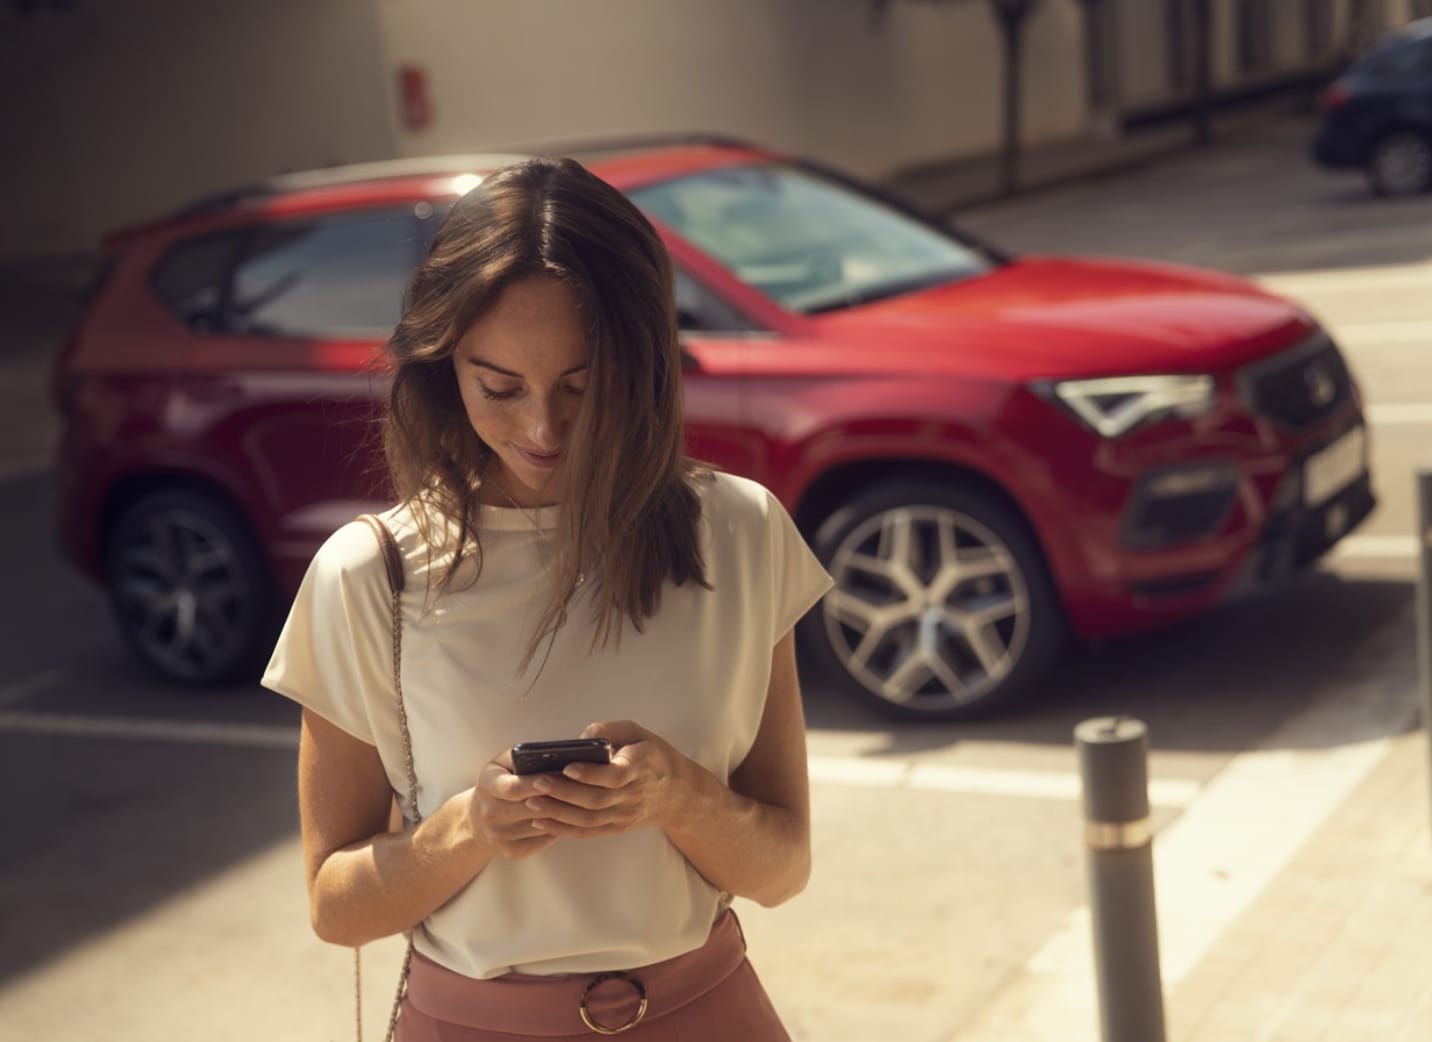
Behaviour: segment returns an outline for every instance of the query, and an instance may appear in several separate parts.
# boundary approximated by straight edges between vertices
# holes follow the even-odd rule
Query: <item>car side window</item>
[[[683,332],[706,332],[711,333],[752,331],[755,327],[713,292],[698,282],[681,269],[677,267],[674,271],[674,288],[679,330]]]
[[[362,336],[390,333],[400,317],[404,291],[416,265],[423,237],[419,222],[410,208],[400,211],[353,214],[262,228],[248,241],[234,271],[232,291],[225,317],[228,331],[240,334],[301,337]]]

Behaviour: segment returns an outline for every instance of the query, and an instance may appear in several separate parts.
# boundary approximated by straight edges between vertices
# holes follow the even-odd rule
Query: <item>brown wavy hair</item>
[[[451,358],[460,339],[514,281],[537,275],[559,278],[575,292],[589,332],[588,384],[566,444],[553,575],[554,592],[520,667],[524,672],[541,643],[563,626],[579,584],[593,598],[596,621],[591,650],[619,638],[626,619],[638,630],[659,608],[663,583],[708,585],[699,540],[700,501],[695,485],[708,471],[685,456],[680,360],[670,259],[652,225],[626,197],[570,159],[535,159],[495,171],[454,205],[412,281],[402,319],[387,347],[393,374],[383,432],[388,468],[399,499],[411,506],[429,551],[447,558],[439,577],[439,591],[449,588],[460,564],[472,555],[480,578],[482,549],[474,523],[479,488],[492,453],[472,429],[462,403]]]

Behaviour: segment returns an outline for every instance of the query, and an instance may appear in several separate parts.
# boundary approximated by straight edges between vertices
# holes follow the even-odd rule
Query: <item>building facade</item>
[[[34,0],[0,5],[0,131],[7,157],[0,169],[0,257],[92,252],[104,231],[170,210],[197,196],[277,173],[339,163],[641,133],[710,131],[799,151],[872,177],[999,148],[1002,124],[1000,31],[986,0],[892,1],[877,26],[868,0],[250,0],[242,5],[220,0]],[[1386,28],[1421,12],[1428,0],[1042,0],[1025,25],[1021,136],[1026,146],[1121,130],[1126,122],[1185,104],[1196,83],[1194,36],[1199,4],[1209,4],[1211,90],[1225,94],[1327,72]]]

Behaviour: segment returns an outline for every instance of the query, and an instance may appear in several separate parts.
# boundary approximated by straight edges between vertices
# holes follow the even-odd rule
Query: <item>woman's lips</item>
[[[529,450],[514,446],[515,450],[526,462],[535,467],[546,469],[554,468],[561,462],[562,456],[560,452],[548,454],[535,453]]]

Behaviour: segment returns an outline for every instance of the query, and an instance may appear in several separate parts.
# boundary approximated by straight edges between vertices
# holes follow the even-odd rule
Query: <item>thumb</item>
[[[653,738],[652,733],[630,720],[600,722],[588,725],[582,732],[581,738],[607,738],[616,748]]]

